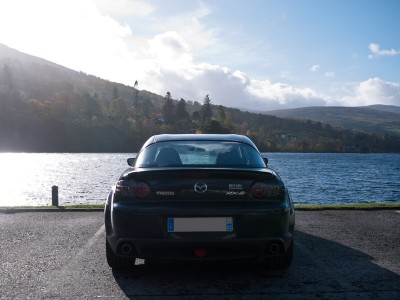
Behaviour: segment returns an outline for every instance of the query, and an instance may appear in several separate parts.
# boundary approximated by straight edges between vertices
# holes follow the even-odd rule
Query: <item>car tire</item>
[[[126,270],[133,269],[134,265],[135,259],[131,257],[122,257],[115,254],[110,245],[107,239],[106,240],[106,257],[108,265],[114,270]]]
[[[272,269],[277,269],[275,270],[282,269],[286,269],[291,265],[293,257],[294,240],[293,239],[287,250],[284,254],[281,255],[276,257],[266,258],[264,260],[264,264],[267,268]]]

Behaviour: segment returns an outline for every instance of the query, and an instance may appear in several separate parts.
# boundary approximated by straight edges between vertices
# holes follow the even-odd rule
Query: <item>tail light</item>
[[[150,192],[150,188],[149,185],[143,182],[139,182],[135,184],[133,188],[133,193],[136,197],[143,198],[148,196]]]
[[[286,199],[285,198],[285,190],[284,186],[275,184],[274,185],[270,185],[263,182],[255,182],[251,188],[251,195],[255,198],[276,198],[282,200]]]
[[[121,196],[124,197],[143,198],[147,197],[150,193],[151,191],[150,187],[147,183],[135,181],[133,180],[119,180],[116,185],[116,193]]]

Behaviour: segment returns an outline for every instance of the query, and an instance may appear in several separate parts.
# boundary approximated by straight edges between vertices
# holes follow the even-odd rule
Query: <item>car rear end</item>
[[[184,170],[150,170],[133,172],[118,182],[109,205],[110,212],[107,229],[107,234],[115,247],[115,252],[120,255],[144,258],[178,260],[250,258],[262,258],[266,256],[282,254],[286,251],[292,239],[294,213],[288,192],[279,178],[271,172],[263,172],[228,170]],[[197,192],[194,185],[206,185],[206,191]]]
[[[226,260],[239,259],[274,260],[280,263],[278,267],[286,267],[290,264],[293,245],[294,215],[293,204],[288,191],[279,176],[272,170],[260,165],[235,166],[221,163],[210,166],[205,164],[185,166],[158,167],[154,166],[133,168],[123,174],[110,194],[105,209],[107,244],[118,257],[169,260]]]

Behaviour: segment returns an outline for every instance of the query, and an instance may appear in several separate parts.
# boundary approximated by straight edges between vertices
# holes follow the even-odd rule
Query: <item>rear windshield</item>
[[[196,166],[203,167],[232,167],[255,168],[265,167],[265,163],[257,150],[250,146],[242,143],[232,142],[204,141],[176,141],[172,142],[165,142],[152,144],[139,153],[136,160],[135,166],[143,168],[156,167],[192,167]]]

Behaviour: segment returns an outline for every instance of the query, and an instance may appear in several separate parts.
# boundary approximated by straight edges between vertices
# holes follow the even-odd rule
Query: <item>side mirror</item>
[[[269,163],[268,158],[264,157],[263,157],[264,162],[267,167],[268,165],[268,161]]]
[[[129,158],[128,157],[127,162],[129,166],[133,166],[135,162],[136,158]]]

